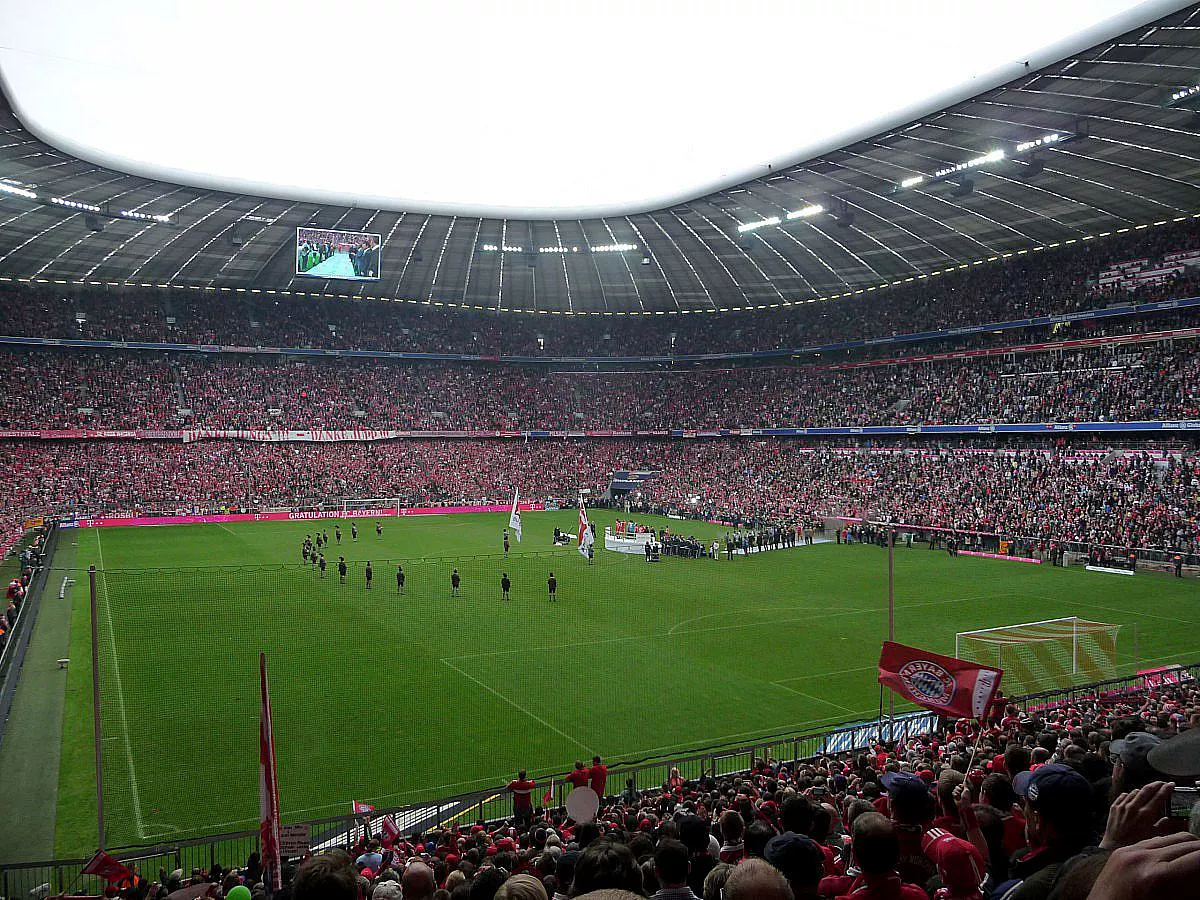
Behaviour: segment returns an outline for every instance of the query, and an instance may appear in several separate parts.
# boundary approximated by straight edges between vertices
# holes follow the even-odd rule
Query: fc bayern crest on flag
[[[918,702],[925,702],[940,706],[946,706],[952,703],[956,688],[956,680],[944,667],[928,660],[914,660],[903,665],[898,672],[899,677]]]

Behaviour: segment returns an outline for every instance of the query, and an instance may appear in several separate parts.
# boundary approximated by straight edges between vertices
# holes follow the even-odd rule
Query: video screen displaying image
[[[297,228],[296,247],[296,274],[300,276],[327,279],[378,280],[380,276],[381,234],[311,228]]]

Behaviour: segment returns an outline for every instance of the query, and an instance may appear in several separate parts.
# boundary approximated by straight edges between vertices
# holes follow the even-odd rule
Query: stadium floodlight
[[[485,252],[500,252],[513,253],[525,252],[523,246],[505,245],[483,244],[480,249]]]
[[[151,221],[164,224],[170,224],[170,217],[165,215],[148,214],[136,211],[126,210],[122,210],[119,216],[131,219]]]
[[[824,207],[819,204],[811,204],[800,209],[786,213],[786,220],[793,220],[799,218],[807,218],[818,214],[824,211]]]
[[[1200,84],[1195,84],[1172,93],[1170,101],[1166,104],[1168,107],[1181,106],[1186,106],[1190,107],[1194,104],[1200,102]]]
[[[774,216],[769,218],[754,222],[742,224],[738,226],[738,231],[742,233],[749,232],[765,227],[781,224],[782,219],[778,216]]]
[[[1021,143],[1016,146],[1014,154],[1021,154],[1038,148],[1060,143],[1071,138],[1072,136],[1056,132],[1045,135],[1034,140]]]
[[[4,193],[20,197],[31,200],[37,200],[38,196],[36,192],[15,186],[4,182],[0,182],[0,193]]]
[[[901,180],[900,187],[905,189],[913,187],[922,183],[925,179],[925,175],[918,175]]]
[[[616,243],[614,244],[593,246],[589,248],[593,253],[618,252],[637,250],[637,244]]]
[[[999,161],[1004,159],[1006,155],[1004,149],[996,149],[985,154],[975,157],[964,162],[935,171],[932,177],[937,180],[960,172],[976,168],[980,166]]]
[[[69,208],[92,212],[100,212],[101,208],[97,205],[56,197],[51,197],[49,203]]]

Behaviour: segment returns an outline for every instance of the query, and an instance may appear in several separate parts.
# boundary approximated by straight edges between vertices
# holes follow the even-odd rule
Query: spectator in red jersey
[[[898,849],[898,858],[895,864],[901,877],[908,883],[924,885],[935,872],[934,863],[925,855],[922,845],[922,839],[933,818],[934,802],[927,783],[919,775],[909,772],[889,772],[881,778],[882,785],[888,790],[888,805],[894,836]]]
[[[592,759],[592,764],[589,770],[591,789],[596,792],[597,796],[603,801],[605,794],[608,772],[608,768],[603,764],[600,755],[594,755]]]
[[[589,771],[585,766],[582,760],[577,760],[574,765],[574,769],[566,776],[565,780],[572,785],[573,789],[588,786],[590,774]]]
[[[527,774],[525,770],[519,770],[516,780],[510,781],[506,787],[506,791],[510,792],[513,796],[514,817],[519,825],[527,825],[531,822],[533,809],[532,798],[532,793],[536,785],[535,781],[527,779]]]
[[[889,820],[877,812],[861,814],[854,822],[852,842],[854,856],[861,874],[856,877],[848,891],[840,896],[860,900],[928,900],[928,896],[922,887],[903,881],[897,869],[900,848],[895,829]],[[822,880],[818,890],[825,897],[833,883],[827,878]]]

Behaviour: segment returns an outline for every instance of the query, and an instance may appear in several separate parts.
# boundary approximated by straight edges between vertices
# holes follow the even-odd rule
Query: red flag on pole
[[[885,640],[881,651],[878,680],[905,698],[927,709],[951,717],[978,719],[985,715],[998,689],[1003,670],[982,666],[976,663],[938,654]]]
[[[272,890],[277,891],[282,890],[281,869],[280,836],[281,832],[272,719],[266,665],[265,653],[260,653],[261,714],[260,719],[260,832],[261,860],[265,871],[269,872]]]
[[[554,780],[552,779],[549,786],[542,799],[543,801],[543,806],[549,806],[553,803],[554,797]]]
[[[81,874],[100,876],[111,883],[119,881],[132,876],[132,871],[117,859],[100,849],[81,870]]]
[[[382,819],[381,826],[381,843],[387,849],[392,849],[401,832],[392,815],[389,814]]]
[[[354,800],[356,801],[352,801],[352,813],[356,815],[361,815],[370,813],[375,811],[375,807],[367,803]]]

